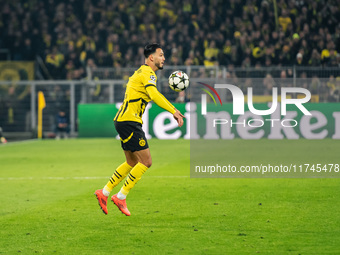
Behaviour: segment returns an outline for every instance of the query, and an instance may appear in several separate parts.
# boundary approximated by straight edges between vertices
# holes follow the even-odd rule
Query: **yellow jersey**
[[[142,65],[139,69],[135,71],[133,75],[129,79],[126,89],[124,101],[117,113],[113,121],[123,122],[124,121],[132,121],[136,122],[143,123],[142,116],[148,103],[153,100],[161,107],[167,110],[172,113],[174,113],[175,109],[173,105],[160,94],[156,88],[157,77],[155,73],[150,66],[146,65]],[[149,88],[148,92],[147,89],[148,87],[153,87],[154,89]]]

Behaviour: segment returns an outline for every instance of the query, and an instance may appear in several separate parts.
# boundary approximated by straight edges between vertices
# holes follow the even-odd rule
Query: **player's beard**
[[[161,62],[157,62],[159,63],[155,63],[155,66],[159,69],[157,70],[162,70],[164,66],[164,63],[162,66]]]

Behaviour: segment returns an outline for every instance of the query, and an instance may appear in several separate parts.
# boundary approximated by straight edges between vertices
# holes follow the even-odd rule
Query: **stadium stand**
[[[0,16],[1,48],[9,48],[12,60],[34,60],[36,55],[42,57],[53,79],[80,79],[86,75],[86,66],[90,58],[99,67],[121,67],[138,66],[141,62],[140,50],[147,41],[157,41],[164,45],[169,65],[194,65],[239,67],[298,66],[323,66],[340,67],[340,5],[338,0],[320,1],[308,0],[303,1],[285,0],[277,1],[278,16],[276,24],[273,1],[267,0],[232,0],[228,1],[216,0],[181,1],[149,0],[130,1],[78,0],[67,1],[47,0],[40,1],[34,0],[24,1],[14,0],[4,4]]]

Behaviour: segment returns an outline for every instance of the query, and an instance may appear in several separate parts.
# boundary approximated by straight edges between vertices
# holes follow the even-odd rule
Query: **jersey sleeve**
[[[146,88],[147,92],[152,100],[159,106],[165,110],[173,114],[176,112],[175,108],[161,93],[157,90],[156,86],[151,85],[147,87]]]
[[[146,88],[150,86],[152,86],[156,87],[157,78],[154,72],[145,71],[141,73],[141,81],[142,83],[145,87]]]

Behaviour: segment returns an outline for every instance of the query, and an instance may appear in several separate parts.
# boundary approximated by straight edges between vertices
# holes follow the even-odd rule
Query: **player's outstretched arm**
[[[175,107],[159,92],[155,86],[148,86],[146,89],[146,90],[150,97],[152,101],[153,101],[159,106],[165,110],[173,114],[176,112]]]
[[[183,117],[184,117],[168,100],[159,92],[155,86],[148,86],[146,89],[151,99],[152,100],[159,106],[165,110],[173,114],[173,115],[175,119],[178,123],[178,125],[180,128],[183,124]]]

